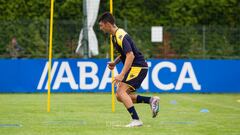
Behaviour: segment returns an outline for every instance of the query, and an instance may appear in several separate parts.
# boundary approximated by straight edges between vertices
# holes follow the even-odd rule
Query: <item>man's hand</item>
[[[108,62],[108,68],[111,70],[113,70],[115,66],[115,63],[113,62]]]
[[[120,85],[121,81],[124,79],[124,75],[123,74],[119,74],[115,76],[113,82],[111,82],[117,85],[117,86]]]

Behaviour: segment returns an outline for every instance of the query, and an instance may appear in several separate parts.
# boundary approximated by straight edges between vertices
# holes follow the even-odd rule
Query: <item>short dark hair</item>
[[[111,13],[107,12],[106,12],[102,14],[99,19],[98,22],[102,22],[100,21],[104,22],[108,22],[113,25],[115,24],[115,19]]]

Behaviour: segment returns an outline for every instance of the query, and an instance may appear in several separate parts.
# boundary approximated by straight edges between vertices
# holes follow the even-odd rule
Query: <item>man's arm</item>
[[[120,74],[123,76],[126,74],[131,67],[134,59],[135,57],[132,51],[131,51],[126,54],[126,58],[123,69],[122,70]]]
[[[113,83],[120,82],[123,80],[125,75],[131,67],[132,64],[135,57],[132,51],[126,53],[126,58],[123,69],[122,70],[120,74],[116,75],[114,80]]]
[[[115,66],[116,65],[120,62],[121,58],[121,55],[120,55],[116,58],[115,58],[114,62],[108,62],[108,68],[111,70],[113,70]]]
[[[116,65],[120,62],[121,58],[121,55],[119,55],[116,59],[115,57],[114,64]]]

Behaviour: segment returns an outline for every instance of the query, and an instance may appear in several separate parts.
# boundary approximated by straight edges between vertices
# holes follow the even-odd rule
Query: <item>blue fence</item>
[[[148,59],[149,71],[147,76],[138,92],[188,92],[195,93],[193,92],[214,93],[240,93],[240,60],[160,60]],[[56,59],[58,60],[53,60],[51,76],[52,76],[51,84],[52,92],[111,92],[111,73],[107,66],[108,59]],[[0,92],[46,92],[47,90],[48,68],[47,70],[48,63],[46,59],[2,59],[0,62]],[[116,74],[121,71],[122,66],[120,63],[115,70]]]

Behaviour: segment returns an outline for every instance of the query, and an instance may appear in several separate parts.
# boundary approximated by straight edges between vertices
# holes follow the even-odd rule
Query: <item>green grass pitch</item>
[[[111,112],[111,94],[84,94],[80,93],[64,94],[53,94],[51,96],[51,112],[47,113],[47,94],[0,94],[0,135],[82,135],[240,135],[240,94],[154,94],[143,94],[146,95],[158,95],[161,99],[161,108],[158,117],[154,119],[151,117],[151,113],[149,105],[143,104],[139,104],[135,105],[141,119],[144,123],[144,126],[136,128],[124,128],[123,125],[130,123],[130,117],[125,108],[120,103],[116,103],[116,109],[115,114]],[[199,112],[203,109],[208,109],[210,112]]]

